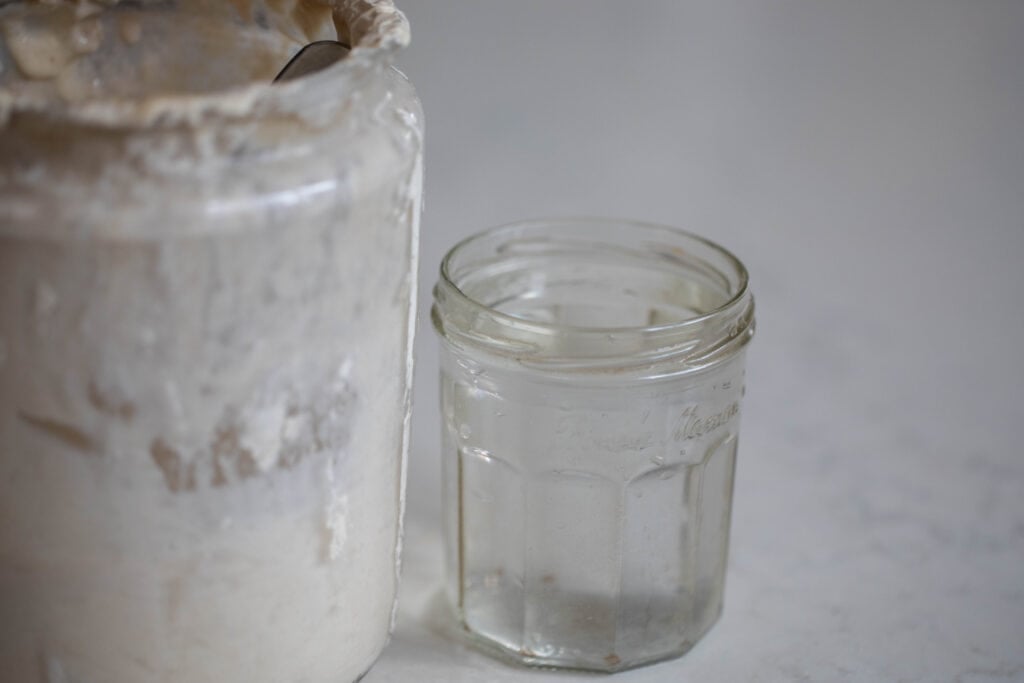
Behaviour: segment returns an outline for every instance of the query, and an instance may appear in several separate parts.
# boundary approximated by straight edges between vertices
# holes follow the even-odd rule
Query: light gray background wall
[[[629,217],[678,225],[720,241],[746,261],[758,304],[758,335],[751,347],[725,615],[709,637],[684,659],[621,676],[622,681],[1002,681],[1024,681],[1024,306],[1024,4],[1022,0],[754,0],[613,2],[609,0],[403,0],[415,40],[399,64],[416,84],[426,107],[428,137],[417,380],[410,474],[406,575],[400,631],[367,681],[557,680],[492,664],[439,636],[434,595],[439,583],[439,466],[436,344],[427,313],[438,262],[453,242],[484,227],[526,217],[577,213]]]

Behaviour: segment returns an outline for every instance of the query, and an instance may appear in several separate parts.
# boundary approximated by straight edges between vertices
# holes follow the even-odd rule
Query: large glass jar
[[[422,149],[421,107],[409,83],[388,64],[409,38],[405,18],[384,0],[269,2],[4,3],[0,13],[0,679],[20,683],[344,683],[370,667],[387,639],[395,602],[408,419]],[[353,45],[349,57],[325,70],[287,83],[270,84],[278,70],[307,42],[330,37]]]
[[[753,303],[743,266],[729,252],[687,233],[659,226],[590,220],[565,220],[518,224],[486,232],[457,245],[444,260],[432,317],[442,341],[443,480],[447,538],[448,592],[460,622],[477,643],[523,663],[612,671],[682,654],[712,626],[721,612],[741,399],[744,389],[744,348],[754,332]]]

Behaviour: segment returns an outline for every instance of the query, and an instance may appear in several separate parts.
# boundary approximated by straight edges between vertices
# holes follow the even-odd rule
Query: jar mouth
[[[753,303],[747,271],[738,258],[717,244],[684,230],[656,224],[597,218],[562,218],[514,223],[489,230],[459,242],[442,260],[432,317],[439,334],[450,343],[478,348],[525,363],[567,370],[603,368],[660,375],[696,370],[729,357],[747,344],[754,331]]]
[[[47,4],[40,12],[53,8],[70,14],[70,7],[96,7],[85,12],[76,8],[70,18],[61,16],[7,20],[0,42],[0,67],[6,64],[8,73],[26,71],[23,78],[0,84],[0,129],[14,116],[29,115],[62,123],[121,129],[193,126],[220,119],[236,119],[262,115],[302,115],[328,100],[335,101],[358,89],[361,78],[391,64],[395,53],[410,43],[409,22],[390,0],[294,0],[293,4],[250,0],[232,0],[217,6],[198,0],[190,5],[190,31],[174,35],[177,42],[164,53],[143,53],[136,59],[87,59],[101,54],[144,49],[147,36],[125,18],[144,18],[156,26],[175,6],[155,0],[114,0],[100,4]],[[274,75],[308,42],[318,39],[336,39],[353,48],[344,59],[316,73],[274,84]],[[175,83],[188,82],[188,70],[215,72],[252,61],[262,62],[240,75],[229,75],[200,87],[168,85],[160,80],[165,58],[185,74]],[[123,92],[106,84],[105,78],[124,78],[126,83],[139,74],[104,67],[109,64],[142,61],[140,81],[153,77],[159,84],[139,92]],[[210,50],[219,45],[224,62],[189,52],[193,41],[198,40]],[[23,56],[32,57],[30,46],[38,45],[44,57],[21,65],[14,54],[13,43],[20,44]],[[213,6],[216,13],[222,35],[203,25],[204,11]],[[250,37],[245,29],[275,37],[273,49]],[[55,60],[69,67],[50,77],[47,63]],[[81,90],[90,78],[99,90],[96,94]],[[40,33],[47,20],[57,27],[50,33]],[[56,38],[78,41],[74,47],[60,45]],[[17,3],[0,3],[0,9],[17,8]],[[258,44],[261,48],[249,55],[246,49]],[[91,47],[78,44],[92,39]]]

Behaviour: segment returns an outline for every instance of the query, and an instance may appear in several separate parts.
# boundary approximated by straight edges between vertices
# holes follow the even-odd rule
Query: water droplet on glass
[[[461,439],[468,439],[472,434],[472,430],[468,423],[464,423],[459,426],[458,433]]]

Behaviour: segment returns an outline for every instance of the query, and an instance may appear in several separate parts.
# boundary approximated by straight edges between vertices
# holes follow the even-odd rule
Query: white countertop
[[[512,668],[469,650],[447,635],[440,598],[439,465],[436,343],[428,324],[429,291],[442,253],[458,239],[488,225],[539,215],[584,214],[623,216],[681,225],[727,245],[749,265],[758,306],[758,333],[750,349],[724,615],[710,634],[682,659],[615,675],[623,683],[861,681],[989,683],[1024,679],[1024,304],[1024,3],[1011,0],[826,3],[806,1],[700,3],[653,0],[631,4],[602,0],[453,2],[403,0],[414,28],[414,45],[401,62],[423,96],[427,112],[428,158],[418,362],[404,575],[398,632],[364,683],[540,682],[594,677]]]

